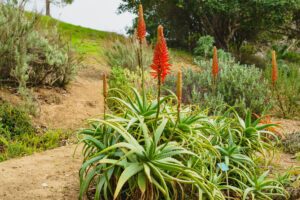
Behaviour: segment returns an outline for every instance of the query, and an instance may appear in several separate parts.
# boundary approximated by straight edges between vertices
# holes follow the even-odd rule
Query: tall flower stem
[[[139,40],[138,58],[138,61],[139,67],[141,71],[142,80],[141,85],[142,93],[143,103],[145,103],[145,88],[144,84],[145,80],[144,73],[143,58],[143,48],[142,44],[143,45],[141,40]]]
[[[146,24],[145,24],[143,8],[142,4],[140,4],[138,8],[138,21],[137,32],[137,36],[139,44],[137,55],[138,55],[138,61],[139,67],[141,71],[142,81],[141,86],[143,98],[143,103],[145,103],[145,93],[144,82],[145,82],[144,78],[144,74],[143,59],[142,60],[143,54],[143,46],[142,46],[146,36]]]
[[[281,98],[278,90],[277,89],[276,85],[273,86],[274,91],[273,89],[273,94],[275,94],[275,99],[276,97],[279,104],[279,108],[281,109],[283,119],[284,118],[286,118],[286,114],[285,110],[284,105]]]
[[[177,97],[177,119],[174,126],[173,130],[171,134],[171,139],[173,138],[173,134],[177,126],[180,122],[180,115],[181,109],[182,93],[182,73],[181,68],[178,72],[177,77],[177,89],[176,93]]]
[[[156,116],[155,125],[157,125],[158,117],[159,119],[160,107],[160,103],[161,89],[161,82],[162,84],[161,80],[161,76],[159,72],[158,77],[158,86],[157,101],[157,111]]]
[[[103,114],[104,112],[104,119],[106,119],[106,107],[107,101],[108,91],[108,87],[106,74],[103,74],[103,92],[104,104],[103,108],[104,110]]]
[[[182,72],[183,71],[179,70],[177,76],[177,101],[178,101],[177,105],[178,103],[177,108],[177,122],[181,121],[180,120],[181,105],[182,97]]]
[[[217,96],[217,82],[216,77],[213,77],[212,84],[212,92],[214,96]]]
[[[275,94],[281,110],[284,118],[286,117],[286,114],[284,106],[281,100],[280,94],[276,84],[278,79],[278,68],[276,56],[276,53],[273,49],[272,54],[272,71],[271,78],[273,90],[274,91],[273,94]]]

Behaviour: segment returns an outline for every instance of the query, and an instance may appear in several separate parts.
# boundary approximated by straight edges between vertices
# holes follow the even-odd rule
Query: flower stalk
[[[279,104],[279,106],[282,112],[282,114],[284,118],[286,117],[286,113],[284,107],[284,102],[283,104],[282,99],[279,92],[276,87],[276,83],[278,79],[278,68],[276,56],[276,53],[273,49],[272,54],[272,72],[271,77],[272,85],[274,90],[273,91],[276,96],[277,100]]]
[[[104,120],[106,117],[106,108],[108,93],[108,87],[107,78],[106,74],[104,74],[102,75],[103,85],[103,91],[104,105],[103,110],[104,108]]]
[[[145,40],[146,34],[146,26],[144,18],[143,9],[142,4],[139,5],[138,14],[138,20],[137,33],[137,37],[139,45],[137,54],[138,56],[138,62],[139,68],[141,71],[142,81],[141,85],[143,94],[143,99],[145,102],[144,87],[144,75],[143,58],[142,60],[143,54],[143,44]]]
[[[177,99],[178,103],[177,110],[177,121],[179,122],[180,120],[181,103],[182,101],[182,72],[183,71],[179,70],[177,76]]]

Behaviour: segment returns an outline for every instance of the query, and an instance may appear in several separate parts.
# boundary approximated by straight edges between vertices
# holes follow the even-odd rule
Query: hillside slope
[[[103,110],[102,88],[101,73],[107,73],[110,69],[105,60],[104,51],[106,45],[112,38],[123,37],[114,33],[99,31],[70,24],[58,21],[41,15],[40,28],[51,27],[57,27],[59,31],[67,41],[71,41],[71,45],[75,52],[83,58],[82,66],[74,80],[64,89],[60,88],[33,88],[33,94],[39,105],[39,111],[37,115],[33,117],[33,120],[38,127],[50,129],[60,129],[76,131],[80,127],[85,126],[87,119],[96,117],[100,117]],[[74,158],[72,157],[75,146],[71,145],[24,157],[10,160],[0,163],[0,181],[3,186],[0,190],[0,199],[12,200],[21,199],[65,199],[69,200],[77,198],[79,185],[78,177],[78,173],[82,160],[80,153],[81,149],[79,148]],[[21,100],[14,89],[2,88],[0,94],[0,98],[18,104]],[[179,51],[173,51],[180,65],[193,60],[186,53]]]

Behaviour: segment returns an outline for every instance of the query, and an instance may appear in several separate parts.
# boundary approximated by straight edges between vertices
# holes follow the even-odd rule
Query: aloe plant
[[[95,198],[99,199],[102,192],[105,199],[112,197],[115,199],[120,195],[121,190],[126,184],[130,185],[130,191],[135,191],[138,187],[142,196],[145,194],[156,197],[162,196],[166,199],[173,199],[177,194],[177,190],[181,188],[181,185],[191,185],[199,189],[199,195],[206,196],[210,199],[215,199],[213,194],[217,194],[218,199],[223,199],[222,194],[210,182],[206,180],[195,170],[185,165],[183,155],[197,157],[195,153],[187,150],[179,145],[175,142],[164,143],[160,144],[160,139],[168,121],[167,119],[163,119],[161,123],[153,133],[149,132],[148,128],[144,124],[143,131],[143,140],[139,141],[134,138],[121,124],[111,121],[98,120],[99,126],[95,126],[95,121],[93,125],[94,131],[87,129],[82,132],[85,136],[82,141],[89,145],[85,148],[85,152],[90,151],[84,162],[80,171],[81,188],[80,193],[80,199],[86,193],[90,184],[94,181],[98,182],[96,186]],[[100,142],[91,136],[100,133],[98,138],[105,138],[105,135],[120,135],[119,141],[115,143],[109,143],[110,146]],[[119,177],[115,181],[111,175],[118,170]],[[110,132],[101,132],[104,130],[114,130],[114,133]],[[99,151],[92,151],[91,146],[92,146]],[[115,186],[114,192],[109,188],[113,188]],[[184,196],[184,192],[179,195]],[[101,125],[102,129],[99,129]]]
[[[267,150],[272,149],[272,145],[276,140],[276,136],[265,130],[274,124],[260,124],[259,120],[252,121],[250,110],[248,110],[246,120],[241,119],[232,108],[222,116],[208,116],[202,111],[196,108],[182,105],[179,119],[174,94],[160,98],[161,109],[157,120],[155,123],[158,106],[158,101],[151,101],[142,97],[136,89],[132,88],[132,94],[128,95],[117,89],[110,90],[119,93],[118,97],[111,97],[107,99],[115,103],[114,114],[106,114],[105,119],[93,119],[90,123],[90,127],[82,130],[80,136],[81,140],[84,144],[84,162],[80,170],[80,196],[81,200],[88,193],[96,199],[121,199],[125,197],[132,199],[212,199],[251,198],[261,198],[265,195],[269,197],[286,194],[283,186],[274,180],[262,181],[258,180],[259,167],[256,162],[257,152],[263,153]]]
[[[275,180],[269,179],[267,177],[269,173],[269,171],[267,171],[260,175],[261,176],[256,176],[256,175],[252,177],[246,176],[248,180],[249,186],[242,183],[241,184],[245,186],[245,188],[243,196],[243,200],[245,200],[249,197],[254,200],[254,199],[261,200],[271,200],[275,198],[273,197],[283,196],[281,197],[287,198],[288,197],[288,193],[287,193],[279,182]]]
[[[266,151],[264,150],[269,150],[271,153],[274,148],[273,147],[273,141],[277,142],[278,138],[275,134],[271,132],[266,130],[267,128],[275,126],[278,126],[278,124],[260,124],[260,122],[262,118],[259,118],[253,121],[252,119],[251,112],[248,110],[246,114],[246,118],[245,120],[241,119],[236,113],[236,118],[238,119],[240,130],[240,134],[238,143],[239,145],[244,147],[244,153],[249,155],[254,152],[252,151],[257,151],[261,153],[261,154],[265,156]]]

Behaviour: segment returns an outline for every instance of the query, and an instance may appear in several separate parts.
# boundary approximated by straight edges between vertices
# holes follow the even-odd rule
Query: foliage
[[[276,114],[282,117],[292,117],[296,118],[300,116],[300,74],[299,67],[296,65],[290,64],[286,64],[282,61],[279,61],[278,68],[279,73],[275,88],[273,91],[273,97],[275,101],[275,110]],[[270,71],[269,68],[266,72],[269,77]]]
[[[131,86],[137,85],[136,84],[138,80],[138,76],[133,72],[125,68],[117,67],[113,67],[111,70],[109,81],[109,86],[112,88],[117,88],[122,89],[122,90],[127,88],[127,89]]]
[[[228,111],[222,116],[216,116],[210,117],[196,108],[183,107],[179,119],[176,112],[177,108],[173,103],[177,101],[172,93],[168,96],[162,97],[160,103],[147,99],[143,99],[136,89],[132,88],[133,96],[118,89],[111,89],[111,91],[117,91],[123,95],[119,97],[111,97],[108,101],[115,101],[116,108],[114,114],[106,115],[104,119],[94,119],[90,121],[90,127],[82,130],[80,134],[81,141],[84,145],[84,161],[80,170],[80,198],[82,199],[86,193],[96,199],[114,199],[126,197],[132,199],[210,199],[241,198],[255,195],[256,199],[270,199],[275,196],[288,196],[280,182],[270,178],[266,179],[268,172],[263,172],[262,177],[260,168],[256,161],[256,157],[261,154],[268,158],[265,152],[273,149],[275,135],[265,130],[273,124],[260,124],[261,119],[251,120],[251,112],[247,112],[245,121],[234,111]],[[155,122],[158,105],[162,105],[157,124]]]
[[[280,45],[274,45],[272,48],[276,51],[278,59],[281,60],[283,60],[294,63],[300,63],[300,56],[298,51],[297,53],[297,48],[295,48],[296,44],[296,42],[295,42],[291,44],[289,43],[291,42],[285,41],[285,43]]]
[[[300,132],[295,132],[293,133],[287,134],[286,139],[282,141],[283,148],[285,152],[294,154],[300,152]]]
[[[70,136],[70,134],[59,130],[50,130],[45,132],[41,134],[31,133],[25,133],[21,135],[14,137],[15,138],[10,137],[11,133],[7,132],[3,135],[3,130],[1,129],[1,123],[0,126],[0,130],[2,134],[0,134],[0,162],[6,160],[17,157],[33,154],[33,153],[55,148],[64,145]]]
[[[110,88],[117,88],[122,91],[127,95],[133,95],[130,88],[132,87],[136,87],[136,88],[140,87],[141,83],[141,80],[139,74],[138,76],[139,71],[131,71],[125,68],[117,67],[113,67],[111,70],[109,78],[109,84]],[[145,76],[145,82],[147,86],[147,94],[148,96],[152,96],[154,94],[154,90],[153,85],[155,85],[153,81],[147,73]],[[119,97],[124,96],[124,95],[117,91],[113,90],[109,93],[110,98],[111,97]],[[112,101],[108,101],[108,106],[112,109],[113,109],[115,102]]]
[[[2,135],[7,132],[11,133],[10,134],[10,137],[15,137],[24,134],[30,134],[34,132],[35,131],[33,126],[31,120],[26,112],[24,112],[21,108],[15,107],[7,103],[1,103],[0,108],[0,125],[1,123],[0,135]]]
[[[288,35],[295,38],[299,33],[298,23],[299,15],[299,1],[295,0],[263,1],[244,1],[238,0],[220,1],[216,0],[202,1],[193,1],[179,0],[177,1],[143,0],[144,13],[147,24],[147,30],[151,38],[154,38],[157,25],[161,24],[168,30],[177,30],[175,31],[169,31],[166,36],[173,45],[189,48],[190,49],[194,47],[200,35],[205,35],[209,34],[215,38],[217,46],[228,50],[231,45],[240,47],[244,41],[249,42],[257,40],[261,34],[266,32],[274,34],[274,32],[280,35]],[[128,11],[136,13],[139,1],[123,0],[123,4],[119,7],[121,12]]]
[[[21,108],[13,106],[7,103],[1,103],[0,108],[0,161],[6,160],[12,158],[31,154],[38,151],[41,151],[57,147],[63,145],[68,138],[69,138],[70,134],[57,130],[55,131],[49,130],[44,133],[36,133],[38,130],[33,126],[30,118],[27,113],[22,110]]]
[[[244,191],[243,200],[246,200],[249,195],[252,199],[270,200],[275,199],[272,197],[276,197],[281,196],[285,197],[286,193],[286,192],[282,186],[278,181],[269,179],[266,178],[269,172],[268,170],[261,175],[259,176],[254,176],[253,178],[247,177],[249,182],[252,185],[249,187]]]
[[[194,54],[197,56],[203,57],[203,58],[207,59],[212,57],[212,54],[211,49],[213,49],[213,45],[215,41],[214,38],[208,35],[200,37],[198,41],[197,42],[196,46],[194,50]]]
[[[0,76],[1,82],[17,85],[21,88],[26,88],[27,85],[54,85],[63,86],[69,82],[75,72],[77,62],[68,45],[63,40],[62,41],[54,26],[46,30],[39,29],[38,25],[39,21],[36,15],[27,16],[22,8],[13,3],[0,4],[0,34],[0,53],[1,57],[0,66]]]
[[[269,106],[271,106],[270,92],[267,81],[264,80],[262,71],[252,66],[237,64],[232,57],[227,53],[221,50],[218,51],[219,59],[219,66],[220,70],[218,80],[217,78],[216,93],[213,89],[213,82],[211,72],[211,61],[205,61],[199,56],[196,62],[201,69],[196,71],[191,69],[185,69],[183,73],[183,78],[184,82],[183,86],[185,93],[183,100],[186,103],[198,104],[211,109],[214,111],[224,111],[226,105],[232,106],[236,106],[239,113],[243,114],[245,109],[249,108],[255,113],[262,113]],[[168,79],[165,84],[168,88],[173,89],[175,84],[175,80],[174,76]]]
[[[139,44],[138,41],[134,35],[132,38],[126,39],[118,39],[114,41],[111,42],[106,49],[105,52],[106,59],[108,63],[111,67],[120,67],[127,68],[133,71],[137,71],[138,69],[138,58],[136,54],[137,54]],[[143,49],[142,47],[143,55],[143,65],[145,69],[147,69],[149,65],[150,67],[152,56],[152,50],[150,46],[147,46],[147,44],[143,44]]]

